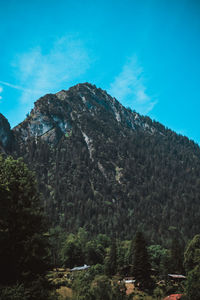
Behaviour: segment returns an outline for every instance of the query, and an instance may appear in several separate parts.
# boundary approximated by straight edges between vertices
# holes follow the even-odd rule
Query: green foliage
[[[106,234],[98,234],[96,237],[97,244],[102,246],[104,249],[108,247],[109,247],[111,240]]]
[[[152,268],[156,271],[157,274],[161,274],[162,275],[169,273],[168,270],[169,270],[167,265],[167,272],[165,272],[166,270],[166,266],[165,261],[169,262],[170,258],[169,251],[161,246],[162,245],[152,245],[148,247],[148,251],[151,264]]]
[[[160,287],[156,287],[154,290],[153,295],[155,298],[155,299],[159,300],[164,299],[164,295],[163,291]]]
[[[195,235],[193,239],[189,242],[186,248],[184,255],[184,264],[186,271],[186,272],[190,272],[193,269],[198,265],[200,265],[200,234],[196,235]]]
[[[71,268],[75,266],[82,265],[84,264],[84,256],[82,250],[80,241],[77,238],[74,234],[70,234],[67,239],[64,243],[64,245],[61,251],[61,259],[64,266],[67,267]]]
[[[108,276],[110,276],[115,275],[115,274],[117,270],[117,248],[116,241],[117,240],[113,239],[111,245],[111,246],[109,250],[109,252],[105,260],[105,271]]]
[[[57,300],[58,298],[55,292],[51,291],[51,288],[45,278],[39,277],[37,277],[32,281],[25,284],[21,283],[22,284],[18,284],[6,286],[2,286],[0,289],[0,299],[3,300],[53,300]]]
[[[91,287],[91,293],[93,297],[97,300],[105,299],[106,300],[110,300],[111,298],[112,291],[111,282],[109,278],[107,276],[103,275],[97,275],[92,282]]]
[[[13,299],[17,298],[25,287],[24,299],[28,298],[27,291],[31,290],[30,281],[34,287],[38,286],[38,276],[43,275],[49,266],[48,244],[45,232],[46,226],[44,220],[44,216],[41,210],[39,197],[37,191],[36,182],[33,173],[29,171],[27,167],[21,159],[15,160],[10,157],[5,159],[0,156],[0,268],[1,272],[0,283],[2,286],[2,294],[6,293],[8,298],[13,294]]]
[[[69,234],[64,240],[60,249],[60,254],[55,255],[60,256],[61,260],[61,264],[67,267],[71,268],[75,266],[79,266],[84,264],[95,265],[104,263],[105,249],[104,247],[109,245],[110,239],[104,235],[100,234],[94,239],[89,238],[88,232],[80,227],[77,234]]]
[[[187,274],[186,287],[186,291],[187,299],[190,300],[196,300],[200,299],[200,292],[199,288],[200,284],[200,235],[198,234],[189,242],[186,248],[184,255],[184,264]]]
[[[96,265],[91,266],[89,270],[89,272],[93,277],[93,278],[97,275],[103,275],[105,273],[104,266],[100,264],[96,264]]]
[[[200,298],[200,264],[195,267],[195,268],[188,272],[187,276],[186,289],[185,289],[187,297],[188,300],[199,300]]]
[[[49,233],[49,246],[50,250],[51,262],[52,266],[57,267],[61,266],[62,264],[61,255],[61,251],[60,251],[64,242],[66,239],[66,232],[59,226],[54,227],[56,228],[50,228]]]
[[[154,287],[153,281],[151,277],[151,266],[147,250],[146,242],[142,233],[141,232],[137,232],[134,242],[134,249],[133,260],[132,265],[133,263],[133,267],[132,271],[136,281],[136,285],[139,285],[140,289],[143,290],[152,290]]]
[[[133,250],[132,253],[131,251],[131,245],[130,247],[131,241],[119,241],[118,239],[117,246],[117,259],[118,271],[125,266],[129,265],[130,264],[132,260],[131,259],[130,252],[131,252],[133,255]]]
[[[86,243],[85,252],[85,261],[89,264],[91,265],[102,264],[104,259],[103,255],[104,253],[104,249],[100,246],[94,241],[90,241]]]
[[[23,284],[17,284],[17,285],[5,287],[0,289],[0,299],[13,300],[28,300],[30,299],[27,294],[26,295],[25,289]]]
[[[75,274],[75,276],[72,288],[73,288],[74,293],[73,294],[73,300],[89,300],[91,299],[91,295],[89,289],[90,291],[90,286],[92,279],[93,278],[89,272],[82,272],[84,273],[79,273]]]
[[[73,299],[76,300],[124,300],[128,299],[125,292],[125,287],[123,284],[119,284],[118,282],[113,281],[112,282],[110,278],[103,274],[99,274],[89,271],[90,272],[81,273],[76,276],[74,280],[73,287]]]

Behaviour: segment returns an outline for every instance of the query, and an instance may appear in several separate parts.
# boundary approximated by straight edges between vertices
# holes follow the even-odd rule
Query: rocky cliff
[[[115,120],[117,126],[122,126],[129,129],[136,130],[144,130],[154,134],[155,129],[153,126],[149,126],[145,119],[135,112],[126,109],[114,98],[113,98],[104,91],[96,88],[96,86],[86,83],[84,84],[79,84],[71,88],[67,91],[63,90],[54,95],[49,94],[39,99],[35,104],[34,108],[27,119],[16,127],[13,130],[21,140],[21,142],[25,142],[29,139],[33,138],[35,139],[39,138],[50,143],[57,144],[62,136],[68,134],[72,128],[72,123],[80,124],[81,120],[86,114],[90,114],[91,118],[98,117],[102,118],[102,114],[107,114],[107,118]]]

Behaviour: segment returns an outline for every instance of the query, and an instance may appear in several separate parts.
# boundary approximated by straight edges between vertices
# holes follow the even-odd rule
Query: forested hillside
[[[2,136],[10,137],[3,143],[1,138],[1,150],[16,157],[21,157],[36,174],[43,203],[50,222],[53,226],[60,225],[69,232],[76,232],[79,227],[84,227],[92,236],[102,233],[124,239],[131,239],[137,230],[145,231],[147,237],[153,242],[166,244],[170,235],[170,227],[176,227],[181,239],[185,241],[199,233],[200,208],[199,203],[200,177],[200,150],[197,144],[154,121],[124,107],[115,99],[110,96],[104,91],[88,83],[75,86],[66,91],[62,91],[54,95],[50,94],[39,99],[31,112],[24,121],[11,131],[5,120],[2,126]]]

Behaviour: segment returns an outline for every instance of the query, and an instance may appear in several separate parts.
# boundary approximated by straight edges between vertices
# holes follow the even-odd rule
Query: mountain
[[[199,195],[200,187],[200,149],[197,144],[182,136],[164,127],[163,125],[122,106],[117,100],[95,86],[88,83],[76,85],[67,91],[63,90],[55,94],[48,94],[36,101],[33,109],[24,121],[11,130],[6,119],[0,114],[0,140],[3,151],[16,157],[23,157],[24,161],[36,172],[40,192],[45,209],[53,226],[60,225],[70,231],[75,231],[80,227],[84,227],[93,235],[97,233],[104,233],[122,238],[132,238],[137,229],[143,230],[152,241],[164,243],[170,236],[170,228],[176,227],[177,232],[184,241],[200,231],[199,219],[200,215]]]

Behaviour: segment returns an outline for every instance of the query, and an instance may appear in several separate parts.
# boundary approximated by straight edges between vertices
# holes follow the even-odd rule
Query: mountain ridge
[[[36,112],[39,105],[42,109],[46,109],[45,114],[46,116],[48,109],[44,104],[46,99],[49,107],[52,103],[52,100],[59,106],[58,102],[66,102],[71,109],[71,113],[73,109],[73,103],[69,100],[74,97],[74,94],[76,94],[76,101],[78,101],[79,108],[79,114],[85,111],[89,110],[93,115],[95,109],[99,109],[101,106],[107,109],[115,118],[117,122],[122,122],[123,124],[127,123],[127,126],[134,129],[139,125],[147,128],[150,126],[142,120],[141,116],[137,113],[124,108],[116,99],[109,96],[105,90],[97,89],[95,85],[92,85],[88,83],[83,83],[70,88],[69,90],[63,90],[55,94],[48,94],[42,97],[35,102],[35,107],[31,112],[29,118],[25,120],[13,128],[14,131],[18,131],[19,128]],[[92,94],[89,101],[86,100],[85,96],[88,90]],[[60,124],[60,128],[63,132],[64,124]],[[124,120],[124,116],[126,116],[126,121]],[[56,114],[59,114],[59,111],[57,111]],[[73,116],[70,117],[73,119]]]
[[[38,186],[41,193],[44,206],[50,221],[54,226],[59,224],[70,231],[75,231],[80,227],[85,227],[92,235],[99,232],[126,238],[131,238],[137,229],[145,230],[147,234],[153,241],[158,242],[162,241],[169,236],[169,226],[175,226],[184,240],[199,231],[198,219],[200,215],[198,192],[200,185],[200,149],[194,142],[165,128],[163,125],[126,108],[104,91],[88,83],[83,83],[54,94],[48,94],[36,101],[34,107],[26,119],[11,130],[4,124],[10,136],[11,145],[7,148],[3,147],[4,151],[11,154],[15,157],[21,156],[31,169],[35,171],[38,179]]]

